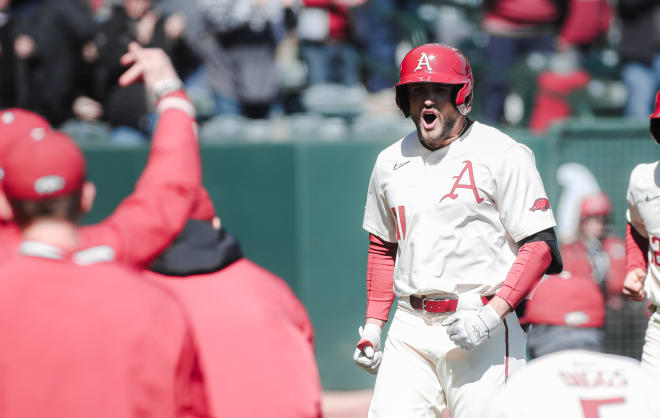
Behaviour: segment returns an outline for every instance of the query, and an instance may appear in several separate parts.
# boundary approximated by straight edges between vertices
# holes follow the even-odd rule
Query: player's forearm
[[[501,288],[495,296],[502,299],[510,308],[515,308],[518,304],[538,282],[551,264],[552,260],[552,256],[549,246],[543,241],[536,241],[524,244],[520,249],[518,255],[509,272]],[[494,298],[491,303],[496,299]]]
[[[110,217],[103,222],[119,244],[116,246],[117,258],[129,265],[147,266],[172,240],[181,230],[189,216],[198,191],[201,186],[201,172],[199,152],[193,119],[187,112],[174,106],[166,109],[162,113],[152,143],[152,147],[147,164],[132,194],[123,201]],[[164,96],[185,100],[185,93],[181,91]]]
[[[395,298],[393,287],[393,278],[397,244],[388,243],[375,236],[370,234],[370,240],[367,263],[367,309],[366,318],[384,322],[387,321],[390,309]]]
[[[183,89],[164,96],[158,103],[159,113],[159,120],[153,137],[147,165],[137,184],[136,190],[142,188],[160,184],[171,183],[195,188],[201,184],[201,164],[194,117],[194,110]]]
[[[381,328],[383,328],[386,322],[386,321],[380,319],[372,318],[367,317],[365,323],[366,324],[374,324],[380,327]]]
[[[625,240],[626,244],[626,265],[625,270],[626,274],[635,269],[638,268],[646,271],[648,266],[647,253],[648,255],[648,239],[644,237],[629,223],[627,223]]]

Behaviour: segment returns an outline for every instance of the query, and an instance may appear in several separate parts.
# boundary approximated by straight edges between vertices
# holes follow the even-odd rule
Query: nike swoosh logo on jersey
[[[646,202],[648,202],[656,199],[660,197],[660,195],[656,195],[652,197],[649,195],[647,195],[645,199]]]
[[[393,170],[396,170],[402,167],[410,162],[410,160],[409,160],[402,162],[398,162],[394,164]]]

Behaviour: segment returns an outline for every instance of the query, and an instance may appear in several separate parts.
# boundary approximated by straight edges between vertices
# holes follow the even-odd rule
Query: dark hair
[[[76,222],[83,213],[81,205],[81,192],[80,190],[72,194],[44,200],[10,200],[10,204],[13,212],[14,218],[18,225],[23,228],[42,218],[53,218],[72,222]]]
[[[529,356],[533,359],[553,352],[572,349],[578,349],[604,352],[604,331],[600,328],[582,328],[566,326],[560,326],[544,324],[532,324],[527,335],[527,348]]]

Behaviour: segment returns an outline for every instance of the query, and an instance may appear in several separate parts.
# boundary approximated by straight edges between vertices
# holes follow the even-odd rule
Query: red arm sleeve
[[[626,246],[626,265],[625,270],[626,274],[636,268],[640,268],[646,272],[648,265],[647,254],[648,256],[648,240],[641,235],[630,223],[627,223],[625,240]]]
[[[372,234],[368,235],[370,240],[368,252],[366,280],[367,280],[367,310],[366,317],[387,321],[390,309],[395,297],[393,286],[393,281],[394,267],[396,256],[397,244],[389,243],[384,241]]]
[[[82,228],[81,233],[84,245],[110,245],[114,250],[116,259],[131,266],[143,267],[148,265],[171,241],[181,230],[188,217],[197,192],[201,184],[201,165],[194,118],[191,114],[180,107],[166,107],[161,111],[147,163],[133,193],[123,200],[111,215],[99,224]],[[180,91],[166,95],[161,101],[171,99],[185,105],[189,103],[184,92]]]
[[[541,278],[550,265],[552,258],[550,249],[544,241],[537,241],[524,244],[519,250],[518,255],[504,281],[503,285],[496,295],[505,300],[513,309],[521,301]]]

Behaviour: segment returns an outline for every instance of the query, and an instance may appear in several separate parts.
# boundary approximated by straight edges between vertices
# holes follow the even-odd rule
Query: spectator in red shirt
[[[549,55],[554,51],[554,39],[558,32],[559,26],[566,12],[564,2],[559,0],[488,0],[484,3],[485,7],[483,22],[483,27],[488,36],[488,42],[486,50],[486,63],[487,69],[483,89],[483,117],[486,123],[495,124],[502,122],[504,111],[504,101],[509,92],[510,86],[509,75],[511,68],[519,58],[524,57],[533,52]]]
[[[605,351],[640,359],[646,321],[642,304],[625,300],[622,294],[625,271],[625,242],[608,231],[608,223],[613,209],[606,193],[600,192],[584,198],[581,204],[578,236],[576,240],[561,247],[565,270],[582,277],[589,277],[599,286],[606,302],[607,313],[605,323]]]
[[[80,231],[81,247],[105,245],[114,253],[114,259],[129,265],[141,267],[148,266],[182,229],[194,202],[196,192],[201,183],[200,157],[195,129],[194,109],[183,91],[169,59],[162,51],[143,49],[137,45],[131,45],[134,52],[148,56],[137,64],[140,72],[126,73],[130,78],[136,74],[143,79],[148,90],[159,97],[157,111],[160,116],[152,142],[146,168],[138,181],[134,192],[126,198],[110,216],[98,224],[82,227]],[[48,129],[47,123],[37,116],[28,112],[11,109],[0,114],[0,137],[7,139],[4,144],[42,134],[35,128]],[[20,242],[20,236],[15,224],[6,221],[0,223],[0,260],[14,252]],[[0,165],[4,155],[10,147],[0,147]],[[133,79],[125,78],[120,83],[127,83]]]
[[[87,247],[76,222],[91,206],[94,196],[94,186],[85,181],[86,167],[83,154],[74,142],[64,134],[44,129],[41,134],[22,139],[15,144],[4,159],[3,189],[23,239],[19,254],[4,262],[0,270],[0,331],[8,343],[0,346],[0,415],[4,417],[65,417],[70,418],[100,416],[125,417],[146,416],[169,417],[208,417],[204,385],[192,334],[185,315],[177,300],[167,291],[112,261],[113,252],[106,246]],[[163,64],[159,51],[132,50],[126,60],[136,62],[127,73],[127,82],[138,76],[151,77],[150,66]]]
[[[230,233],[220,227],[220,220],[215,217],[214,208],[205,190],[201,189],[195,208],[183,231],[166,251],[159,257],[146,274],[154,282],[165,285],[181,299],[189,315],[198,342],[208,390],[208,396],[214,415],[218,417],[247,418],[261,417],[314,418],[321,416],[321,386],[314,354],[312,325],[304,307],[284,281],[244,257],[237,241]]]

